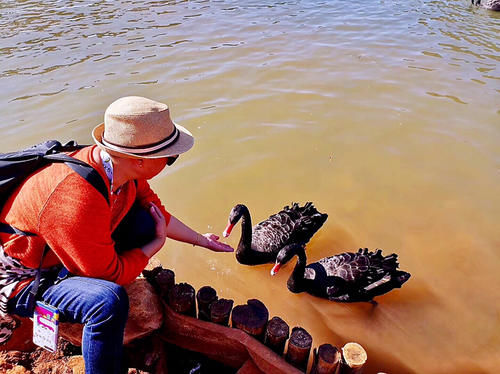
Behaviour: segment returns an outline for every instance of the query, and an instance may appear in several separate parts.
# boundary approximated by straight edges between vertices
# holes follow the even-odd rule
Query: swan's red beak
[[[271,271],[271,275],[274,276],[279,270],[281,266],[281,264],[277,263],[276,263],[272,269]]]
[[[225,237],[228,237],[230,234],[234,226],[234,224],[228,223],[228,224],[223,233],[224,238]]]

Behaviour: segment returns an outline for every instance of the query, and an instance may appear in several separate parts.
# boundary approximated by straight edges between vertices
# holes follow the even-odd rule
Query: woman
[[[61,321],[83,323],[82,349],[87,373],[117,373],[121,371],[123,333],[128,313],[128,297],[122,286],[131,283],[147,265],[149,259],[162,248],[167,238],[204,247],[217,252],[232,252],[231,247],[218,241],[218,237],[212,234],[201,235],[167,212],[147,182],[193,146],[194,140],[189,131],[171,121],[168,106],[143,97],[124,97],[113,102],[106,110],[103,123],[95,127],[92,134],[96,144],[74,152],[71,156],[86,162],[99,172],[109,188],[109,201],[81,176],[64,164],[53,164],[33,174],[12,194],[0,213],[0,221],[16,228],[18,233],[0,233],[0,274],[17,274],[14,278],[0,279],[0,311],[29,317],[32,313],[29,307],[30,292],[33,288],[33,279],[41,263],[42,277],[36,298],[58,309]],[[144,228],[150,231],[141,242],[133,242]]]

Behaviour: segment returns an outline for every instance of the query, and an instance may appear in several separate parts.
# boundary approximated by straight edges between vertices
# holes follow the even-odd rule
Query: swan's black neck
[[[236,252],[236,257],[240,263],[249,263],[251,260],[250,255],[252,243],[252,228],[251,217],[248,209],[245,206],[242,210],[241,223],[241,236]]]
[[[298,256],[297,262],[293,271],[290,277],[287,282],[287,286],[290,291],[296,293],[302,292],[305,290],[304,281],[305,269],[307,260],[305,251],[302,247],[301,249],[297,251],[296,255]]]

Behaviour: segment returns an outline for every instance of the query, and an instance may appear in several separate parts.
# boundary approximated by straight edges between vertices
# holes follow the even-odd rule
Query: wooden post
[[[154,282],[161,297],[166,300],[169,292],[175,284],[175,274],[172,270],[168,269],[163,269],[159,272],[158,272],[154,278]]]
[[[286,360],[291,364],[301,370],[305,372],[307,368],[308,361],[311,348],[312,344],[312,338],[310,334],[304,329],[300,327],[294,327],[292,330],[291,336],[289,340],[288,347],[286,355]]]
[[[146,269],[143,270],[142,273],[145,278],[150,281],[152,281],[157,274],[164,268],[160,265],[161,266],[157,266],[150,270]]]
[[[335,347],[330,344],[322,344],[318,349],[314,349],[313,354],[314,359],[313,364],[311,371],[311,374],[335,374],[339,365],[341,361],[341,354],[339,350]]]
[[[227,299],[222,298],[215,301],[210,305],[210,320],[215,323],[221,325],[228,327],[229,325],[229,319],[233,305],[233,300]]]
[[[264,344],[270,348],[279,355],[282,355],[283,353],[286,342],[289,336],[289,328],[288,324],[279,317],[276,316],[271,319],[267,325],[264,340]]]
[[[195,291],[193,287],[187,283],[180,283],[174,285],[170,290],[168,297],[168,304],[175,312],[186,315],[196,318],[196,310],[195,295]]]
[[[160,296],[162,298],[167,302],[167,296],[170,289],[174,286],[175,282],[175,274],[172,270],[168,269],[163,269],[160,265],[151,270],[143,270],[142,274],[145,275],[144,276],[154,288]]]
[[[212,303],[218,299],[216,292],[216,290],[209,286],[204,286],[198,290],[196,296],[198,307],[198,319],[206,321],[210,321],[210,307],[211,303]]]
[[[350,342],[344,345],[342,349],[342,361],[340,367],[340,374],[358,374],[362,373],[364,365],[367,359],[367,354],[363,347],[357,343]]]
[[[268,321],[269,315],[267,308],[262,302],[256,299],[251,299],[247,301],[247,305],[239,305],[234,308],[232,312],[232,327],[239,328],[262,342],[266,325]]]

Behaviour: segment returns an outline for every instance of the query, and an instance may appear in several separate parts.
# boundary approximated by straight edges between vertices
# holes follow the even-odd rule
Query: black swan
[[[271,275],[276,274],[280,267],[294,257],[298,255],[298,260],[292,273],[287,282],[288,289],[293,293],[305,292],[334,301],[347,302],[358,302],[365,301],[375,303],[372,299],[376,296],[384,294],[395,288],[399,288],[411,277],[409,273],[398,270],[397,254],[392,254],[384,257],[380,249],[374,252],[362,248],[356,253],[348,252],[325,258],[306,266],[306,256],[304,246],[293,244],[282,248],[277,256],[275,265],[271,271]]]
[[[308,202],[302,208],[295,202],[291,207],[286,206],[279,212],[252,228],[250,213],[248,209],[245,205],[241,204],[234,206],[230,213],[228,225],[224,231],[223,236],[228,237],[236,223],[241,219],[242,221],[242,230],[241,237],[236,252],[237,261],[242,264],[249,265],[254,265],[268,263],[274,261],[278,252],[285,246],[294,243],[305,245],[326,220],[329,215],[318,212],[312,203]]]

